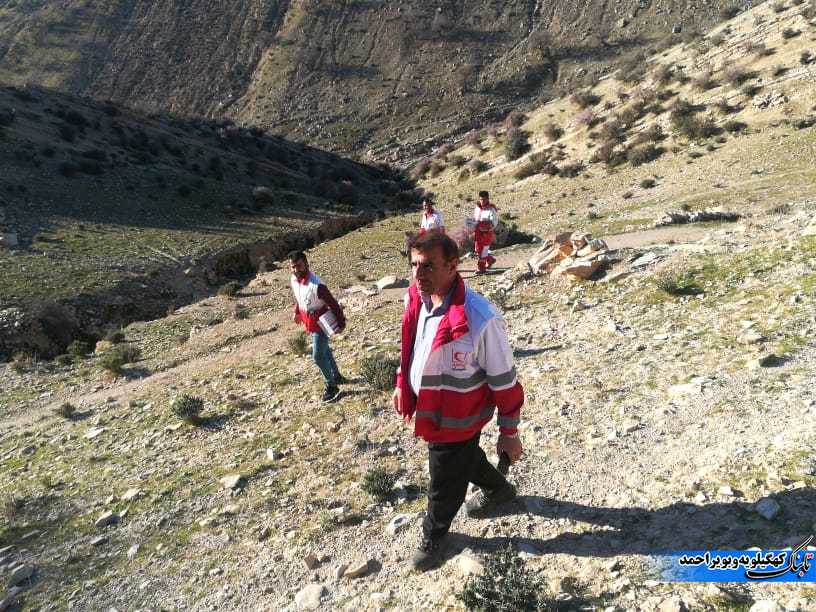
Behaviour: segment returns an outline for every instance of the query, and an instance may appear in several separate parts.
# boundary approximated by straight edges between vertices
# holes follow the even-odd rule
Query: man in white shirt
[[[433,203],[430,197],[426,196],[423,200],[423,213],[420,226],[419,237],[429,231],[435,230],[444,232],[444,224],[442,215],[434,209]]]

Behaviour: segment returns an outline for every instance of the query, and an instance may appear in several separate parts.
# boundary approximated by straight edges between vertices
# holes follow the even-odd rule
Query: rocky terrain
[[[345,305],[350,327],[332,343],[341,369],[352,381],[337,404],[320,404],[322,385],[311,359],[300,352],[291,318],[286,270],[260,272],[232,295],[217,295],[183,306],[156,320],[130,324],[116,340],[61,363],[21,360],[0,366],[0,502],[0,576],[8,586],[2,602],[27,609],[460,610],[458,594],[498,550],[511,542],[554,610],[810,610],[816,603],[812,583],[694,585],[661,581],[651,557],[663,550],[797,546],[814,532],[816,323],[816,214],[814,81],[806,51],[816,48],[816,30],[804,4],[764,4],[711,31],[699,46],[677,45],[642,62],[636,86],[621,72],[574,96],[565,96],[428,160],[428,168],[414,173],[424,188],[433,191],[451,231],[457,231],[479,189],[489,188],[505,222],[539,237],[535,243],[499,249],[496,274],[475,276],[471,257],[461,265],[468,283],[491,298],[504,313],[526,399],[520,430],[526,454],[509,472],[521,496],[496,516],[479,521],[457,516],[443,566],[424,575],[408,573],[408,560],[416,544],[427,482],[425,445],[391,412],[388,392],[374,389],[363,365],[397,355],[404,288],[375,289],[386,275],[407,276],[403,233],[416,225],[416,214],[386,218],[312,248],[309,260]],[[105,355],[122,347],[138,349],[138,359],[112,372]],[[183,420],[177,410],[182,395],[202,400],[200,418]],[[566,270],[586,258],[602,262],[586,281]],[[490,450],[498,432],[494,424],[486,428],[483,445]],[[563,251],[554,263],[551,240],[561,234]],[[588,251],[576,232],[603,240]],[[371,473],[379,473],[388,486],[372,489]]]
[[[73,0],[58,3],[29,0],[0,4],[0,80],[19,85],[35,83],[101,99],[109,98],[149,110],[185,114],[193,112],[270,128],[279,134],[331,150],[363,152],[391,141],[395,144],[421,143],[425,138],[439,139],[478,122],[484,124],[529,101],[553,96],[553,85],[565,86],[581,78],[597,75],[649,45],[664,46],[709,25],[752,3],[690,0],[653,1],[635,0],[544,3],[536,0],[425,3],[419,0],[386,3],[357,0],[255,0],[223,4],[206,0],[187,2],[107,2],[102,4]]]

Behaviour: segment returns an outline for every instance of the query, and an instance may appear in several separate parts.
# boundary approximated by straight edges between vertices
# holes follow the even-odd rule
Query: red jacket
[[[481,295],[468,289],[458,275],[450,306],[440,322],[429,356],[423,369],[421,387],[417,396],[410,385],[411,359],[422,301],[415,284],[409,288],[407,304],[402,323],[401,364],[397,374],[397,386],[400,390],[403,416],[415,416],[415,434],[430,442],[456,442],[469,439],[489,423],[498,407],[498,425],[503,436],[516,433],[524,397],[523,389],[517,378],[504,321],[494,306]]]
[[[321,331],[318,321],[319,317],[330,309],[337,319],[340,329],[344,329],[346,322],[342,308],[334,298],[328,288],[314,273],[310,273],[305,279],[300,280],[293,276],[290,281],[295,298],[294,313],[301,320],[307,332],[312,333]]]

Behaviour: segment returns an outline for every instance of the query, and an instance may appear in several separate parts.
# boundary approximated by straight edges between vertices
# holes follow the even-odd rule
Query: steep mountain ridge
[[[151,2],[116,2],[94,5],[72,0],[59,3],[34,0],[6,3],[0,10],[0,79],[17,85],[37,83],[99,98],[109,98],[144,109],[226,116],[250,124],[271,127],[278,133],[335,150],[359,150],[394,139],[407,140],[441,136],[499,116],[529,100],[551,93],[554,82],[571,82],[577,75],[601,73],[617,58],[652,43],[662,44],[676,29],[689,30],[715,22],[728,2],[626,0],[546,3],[537,0],[477,1],[452,0],[431,6],[415,0],[393,4],[371,1],[257,0],[223,4],[207,0]]]

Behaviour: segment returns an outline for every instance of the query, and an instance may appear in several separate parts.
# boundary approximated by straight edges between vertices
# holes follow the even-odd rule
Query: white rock
[[[135,544],[129,548],[127,552],[127,556],[129,560],[131,560],[135,558],[138,553],[140,548],[140,544]]]
[[[281,452],[273,448],[268,448],[266,451],[267,458],[271,461],[277,461],[283,458],[285,456]]]
[[[368,560],[366,561],[350,565],[345,571],[343,575],[344,577],[353,578],[358,578],[363,576],[367,574],[370,569],[371,561]]]
[[[84,435],[84,438],[89,439],[94,439],[103,433],[103,432],[107,430],[103,427],[90,427]]]
[[[32,566],[23,564],[12,569],[8,579],[9,586],[15,586],[32,577],[34,573],[34,569]]]
[[[781,510],[781,506],[774,498],[766,497],[759,500],[754,506],[754,510],[763,517],[768,520],[771,520],[777,516]]]
[[[225,489],[235,489],[239,487],[244,477],[240,474],[231,474],[220,478],[220,482]]]
[[[781,612],[784,610],[776,601],[768,599],[756,600],[749,610],[749,612]]]
[[[327,594],[327,590],[325,586],[321,584],[310,584],[299,591],[295,597],[295,603],[298,610],[318,610],[321,606],[321,599]]]
[[[454,558],[454,564],[461,576],[465,577],[469,576],[480,575],[484,570],[484,566],[481,561],[480,561],[470,554],[468,550],[465,550]]]
[[[131,488],[126,491],[122,496],[122,501],[130,501],[138,498],[142,496],[142,492],[141,489],[135,488]]]
[[[98,528],[101,528],[118,523],[120,519],[119,514],[114,512],[108,511],[99,516],[95,522],[95,526]]]
[[[377,281],[376,285],[379,291],[383,291],[387,289],[397,288],[407,286],[408,282],[403,279],[401,279],[394,275],[390,275],[384,277]]]
[[[417,515],[415,514],[399,514],[394,516],[388,524],[385,530],[388,535],[395,535],[410,524]]]

